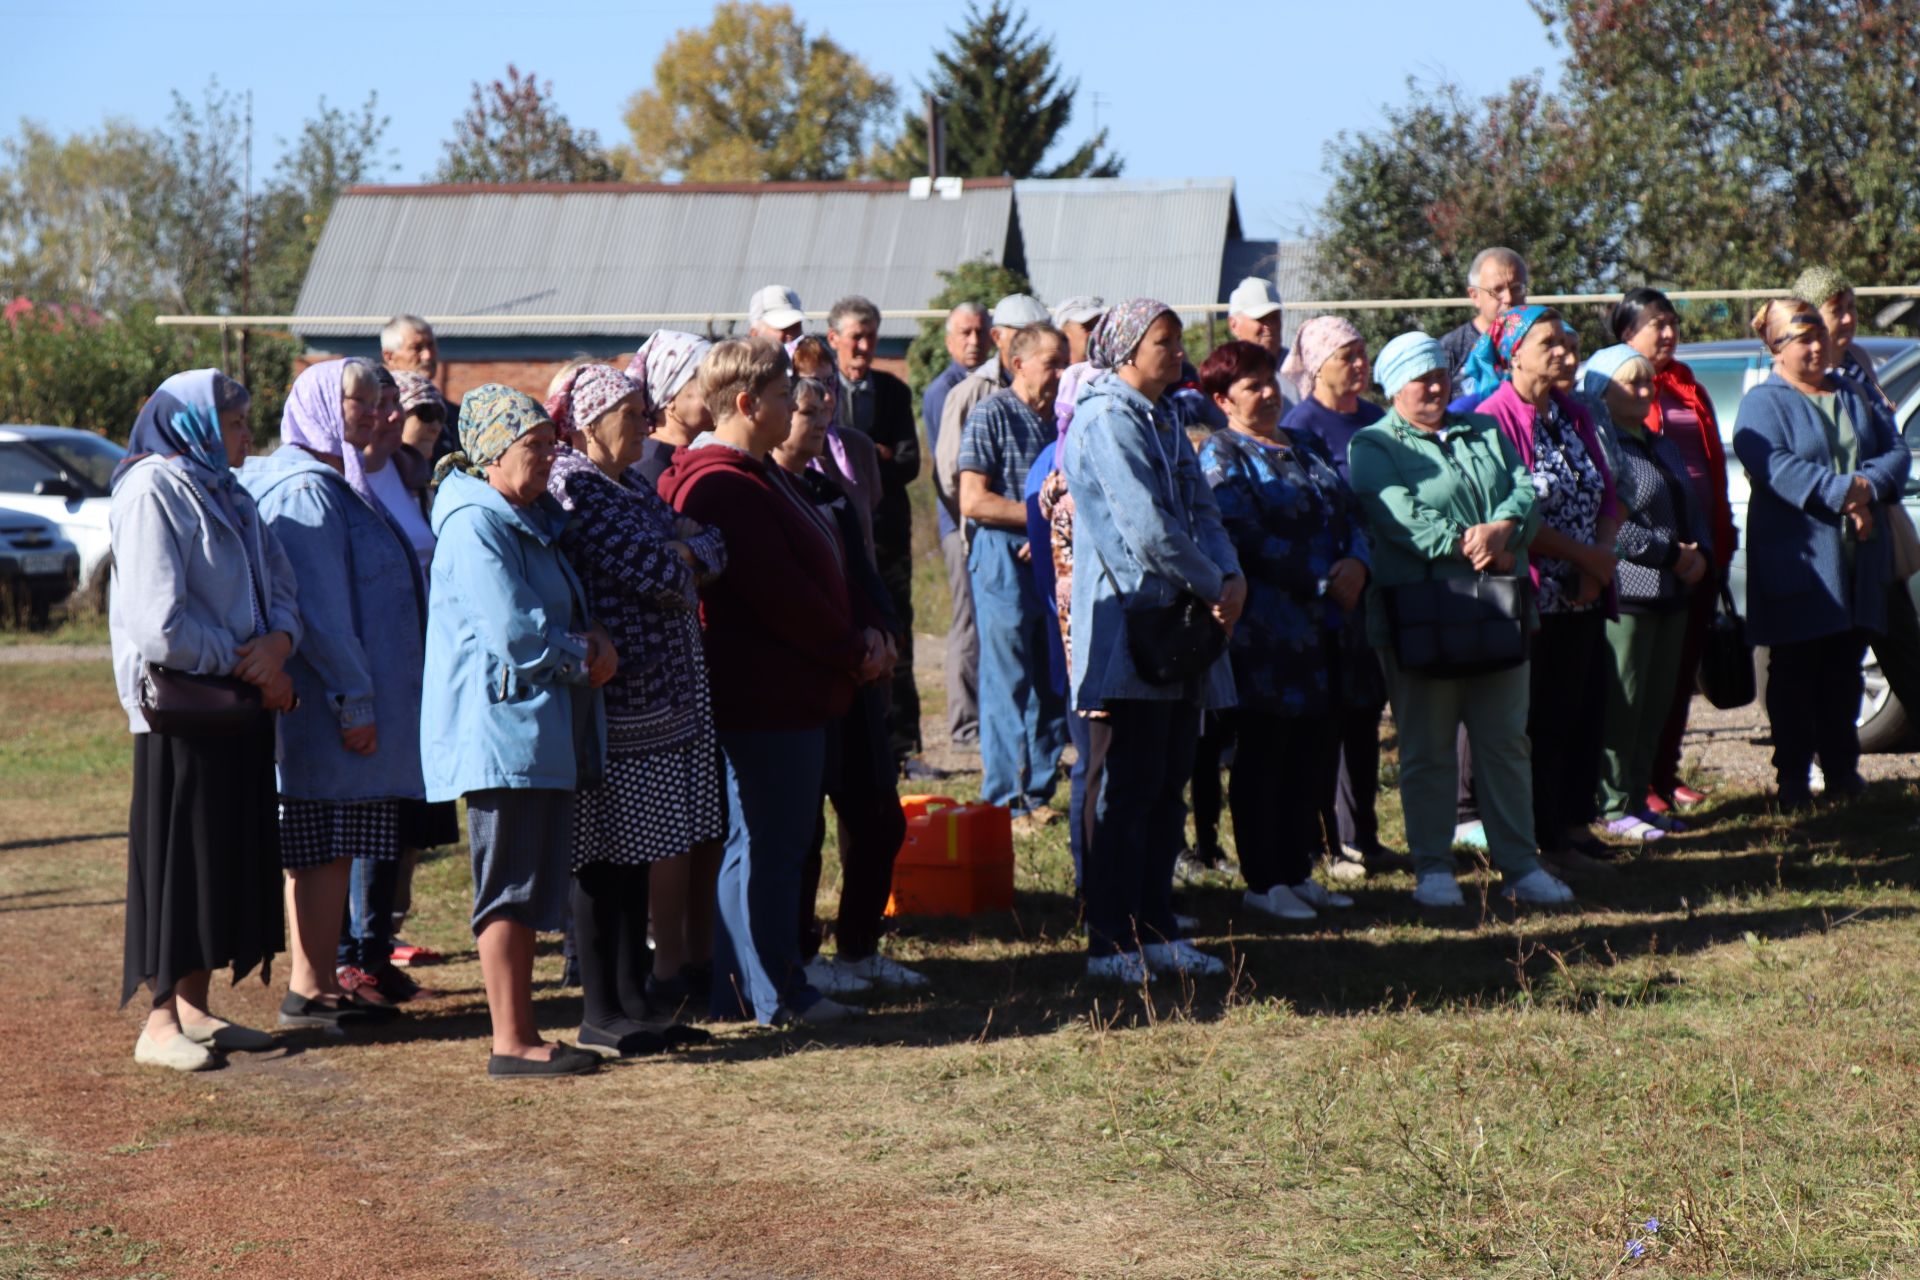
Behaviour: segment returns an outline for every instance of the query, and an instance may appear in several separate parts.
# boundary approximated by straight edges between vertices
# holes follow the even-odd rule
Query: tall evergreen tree
[[[926,88],[943,110],[946,142],[945,173],[966,177],[1002,176],[1059,178],[1119,176],[1122,159],[1106,150],[1108,135],[1104,128],[1050,169],[1041,166],[1071,120],[1078,80],[1062,78],[1051,38],[1029,30],[1025,12],[1016,11],[1006,0],[990,0],[985,10],[972,0],[962,29],[950,32],[952,47],[935,55],[936,68]],[[910,107],[905,114],[901,136],[872,164],[877,173],[898,178],[927,172],[927,138],[921,111]]]

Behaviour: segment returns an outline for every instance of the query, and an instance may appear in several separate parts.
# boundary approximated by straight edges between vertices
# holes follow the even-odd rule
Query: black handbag
[[[1723,584],[1720,590],[1718,604],[1707,624],[1701,660],[1696,675],[1696,690],[1716,708],[1724,710],[1748,706],[1757,697],[1757,685],[1753,659],[1753,647],[1746,637],[1744,621],[1735,608],[1730,590]]]
[[[1383,589],[1396,661],[1400,668],[1434,678],[1461,678],[1483,675],[1516,667],[1528,659],[1530,642],[1527,614],[1529,582],[1517,576],[1481,573],[1471,577],[1433,577],[1430,565],[1427,578]]]
[[[201,737],[238,736],[258,728],[265,713],[259,688],[236,677],[189,673],[144,662],[137,680],[137,698],[140,711],[152,731],[178,736]]]
[[[1228,649],[1228,633],[1213,616],[1210,606],[1192,593],[1182,591],[1176,600],[1165,606],[1125,609],[1124,614],[1128,649],[1137,673],[1153,684],[1178,684],[1203,676]]]

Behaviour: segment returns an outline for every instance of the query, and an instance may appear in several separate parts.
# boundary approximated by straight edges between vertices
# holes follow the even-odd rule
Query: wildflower
[[[1626,1256],[1630,1259],[1637,1260],[1643,1257],[1645,1253],[1645,1244],[1637,1239],[1628,1243],[1626,1249]]]
[[[1650,1234],[1657,1234],[1660,1229],[1660,1223],[1658,1217],[1654,1217],[1648,1219],[1643,1225],[1643,1229]]]

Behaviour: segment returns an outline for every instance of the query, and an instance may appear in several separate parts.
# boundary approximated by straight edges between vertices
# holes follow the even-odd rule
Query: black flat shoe
[[[597,1070],[601,1059],[594,1054],[565,1044],[554,1044],[550,1059],[541,1060],[494,1054],[489,1057],[488,1076],[499,1078],[547,1078],[587,1074]]]
[[[578,1029],[577,1040],[580,1049],[606,1058],[648,1056],[666,1052],[670,1046],[668,1038],[660,1032],[623,1018],[610,1028],[584,1023]]]
[[[665,1039],[669,1048],[675,1049],[712,1044],[714,1038],[712,1033],[702,1028],[676,1022],[660,1028],[659,1034]]]
[[[279,1009],[278,1024],[283,1027],[340,1030],[350,1027],[370,1025],[375,1019],[366,1008],[346,999],[334,1004],[321,997],[308,998],[289,992]]]

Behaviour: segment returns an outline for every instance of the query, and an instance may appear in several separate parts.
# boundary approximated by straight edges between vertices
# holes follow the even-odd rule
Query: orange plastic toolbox
[[[987,804],[962,804],[950,797],[911,795],[900,798],[908,819],[906,836],[896,859],[887,914],[969,916],[1013,907],[1013,862],[1010,813],[1006,808]]]

